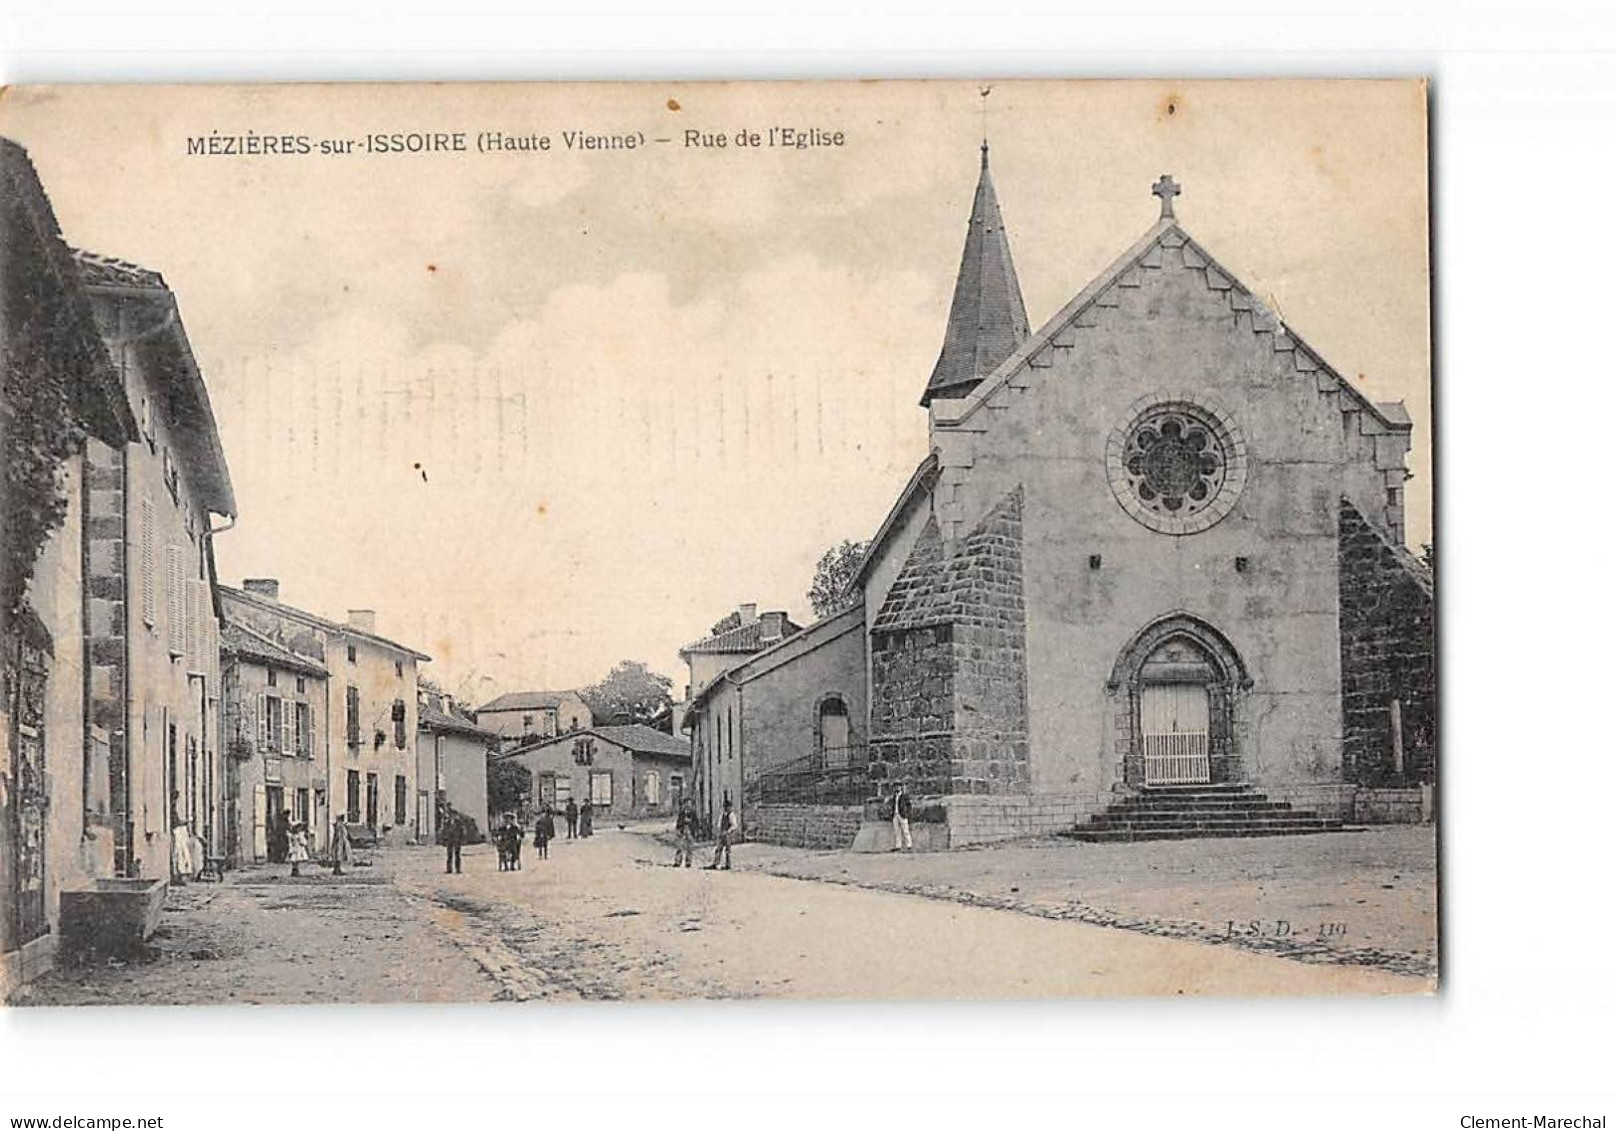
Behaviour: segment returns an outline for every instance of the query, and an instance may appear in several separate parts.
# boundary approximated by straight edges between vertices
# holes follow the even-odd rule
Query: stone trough
[[[167,891],[167,881],[155,879],[114,878],[95,880],[92,888],[62,891],[60,899],[59,944],[61,958],[68,962],[92,958],[118,957],[127,958],[138,956],[157,926]]]

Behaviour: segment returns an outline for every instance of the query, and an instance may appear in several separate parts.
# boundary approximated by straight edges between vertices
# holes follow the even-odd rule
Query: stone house
[[[618,726],[593,726],[555,736],[501,757],[513,759],[530,771],[533,779],[533,803],[564,808],[569,798],[581,805],[586,798],[593,800],[598,820],[669,816],[690,785],[691,757],[689,742],[640,724]]]
[[[87,510],[85,557],[88,573],[86,782],[97,783],[86,808],[107,813],[111,867],[117,876],[167,877],[176,865],[175,836],[186,835],[193,869],[219,857],[225,830],[220,728],[219,627],[213,547],[213,516],[234,517],[237,508],[210,401],[174,296],[157,271],[79,250],[74,256],[106,347],[136,421],[135,440],[119,447],[91,440],[86,446]]]
[[[281,602],[276,578],[247,579],[240,589],[219,585],[221,603],[232,622],[244,625],[288,651],[317,661],[327,672],[323,708],[327,740],[323,750],[317,749],[310,782],[312,819],[319,823],[320,844],[326,843],[334,816],[342,812],[359,837],[387,843],[408,843],[417,837],[418,664],[431,660],[426,654],[377,634],[374,610],[350,609],[347,622],[336,622]],[[239,798],[240,805],[251,805],[251,798]]]
[[[90,441],[117,450],[136,437],[136,422],[97,327],[76,263],[60,234],[57,219],[26,150],[0,138],[0,357],[5,375],[0,401],[7,446],[5,505],[0,510],[0,862],[0,994],[46,970],[55,958],[61,893],[113,875],[106,764],[86,760],[87,744],[107,736],[87,728],[85,607],[88,591],[84,560],[88,483],[84,450]],[[60,505],[56,524],[40,520],[50,499]],[[24,444],[34,449],[32,462],[20,458]]]
[[[421,844],[434,842],[445,804],[474,820],[484,838],[488,833],[488,792],[487,757],[499,747],[500,735],[473,722],[444,694],[422,690],[418,707],[416,838]]]
[[[716,823],[726,796],[739,806],[744,829],[753,830],[757,807],[766,801],[760,781],[773,775],[805,775],[815,780],[814,801],[858,804],[865,779],[861,772],[867,761],[863,608],[855,606],[784,636],[751,654],[727,653],[740,661],[710,680],[693,695],[684,720],[696,766],[696,795],[703,812]]]
[[[287,811],[292,822],[308,824],[313,848],[325,849],[330,821],[327,764],[329,725],[328,671],[319,658],[298,653],[253,628],[238,606],[227,605],[221,640],[221,665],[224,690],[224,725],[226,824],[225,856],[231,865],[267,859],[267,832],[275,815]]]
[[[725,676],[754,656],[803,630],[781,610],[759,613],[756,603],[743,604],[717,622],[707,636],[684,646],[679,653],[689,672],[686,694],[677,711],[677,731],[690,734],[695,774],[694,790],[701,810],[715,820],[726,796],[740,805],[742,778],[737,716],[739,701]]]
[[[507,748],[569,732],[593,725],[595,721],[589,707],[574,689],[558,691],[520,691],[503,694],[475,711],[477,725],[498,734]]]

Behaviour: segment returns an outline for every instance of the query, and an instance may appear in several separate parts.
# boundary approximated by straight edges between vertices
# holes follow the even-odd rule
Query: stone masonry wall
[[[836,806],[777,804],[766,804],[753,807],[750,812],[746,833],[749,839],[774,844],[830,850],[846,849],[851,846],[859,830],[863,816],[863,806]]]
[[[126,596],[128,592],[126,549],[124,470],[125,452],[92,439],[87,442],[85,457],[85,524],[84,549],[86,661],[86,732],[84,736],[84,824],[86,837],[98,850],[101,874],[122,873],[129,865],[127,817],[131,802],[131,789],[126,774],[128,741],[125,701],[128,679]]]
[[[1434,607],[1433,588],[1423,566],[1370,525],[1350,503],[1342,499],[1339,522],[1339,569],[1344,778],[1361,786],[1391,786],[1434,782],[1436,699]],[[1392,700],[1400,706],[1404,767],[1400,776],[1394,764]]]
[[[950,557],[943,555],[935,524],[928,524],[892,590],[871,635],[871,776],[884,793],[888,782],[902,781],[919,796],[1026,793],[1029,788],[1026,697],[1025,618],[1021,576],[1021,492],[1018,487],[1001,500]]]

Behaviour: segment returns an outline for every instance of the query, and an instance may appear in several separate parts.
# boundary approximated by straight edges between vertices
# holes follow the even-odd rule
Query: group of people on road
[[[692,867],[696,842],[701,832],[701,822],[694,799],[686,797],[679,805],[675,821],[676,849],[673,867]],[[723,802],[722,812],[718,827],[714,854],[711,863],[705,866],[707,870],[731,870],[732,844],[739,838],[740,829],[738,818],[730,798],[726,797]]]
[[[291,876],[301,876],[301,865],[308,863],[313,859],[311,852],[310,831],[307,822],[292,822],[290,810],[283,810],[272,816],[267,833],[267,854],[269,862],[273,864],[291,863]]]

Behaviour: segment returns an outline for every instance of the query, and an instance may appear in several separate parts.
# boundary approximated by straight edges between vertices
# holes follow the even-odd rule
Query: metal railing
[[[1208,735],[1204,732],[1145,734],[1145,784],[1150,785],[1183,784],[1202,784],[1210,781],[1210,767]]]
[[[823,747],[810,754],[761,772],[757,777],[758,797],[764,803],[780,803],[838,805],[859,805],[873,794],[869,772],[869,756],[866,746]]]

